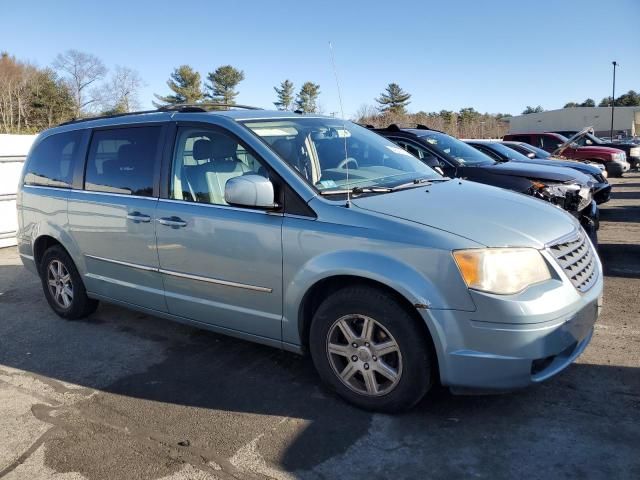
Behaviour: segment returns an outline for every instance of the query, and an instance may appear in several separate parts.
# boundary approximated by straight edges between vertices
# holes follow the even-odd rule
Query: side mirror
[[[235,177],[228,180],[225,186],[225,200],[229,205],[265,209],[272,209],[278,206],[275,202],[273,185],[271,181],[263,176],[255,174],[249,174]]]

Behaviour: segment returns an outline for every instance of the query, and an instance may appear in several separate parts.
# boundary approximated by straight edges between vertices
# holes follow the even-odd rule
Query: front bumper
[[[579,356],[589,343],[600,311],[603,285],[601,267],[598,261],[598,279],[587,292],[581,293],[576,290],[556,263],[551,264],[558,278],[531,287],[520,294],[509,296],[493,295],[470,291],[477,308],[475,312],[466,312],[450,310],[425,310],[423,315],[433,335],[438,357],[441,382],[457,393],[503,391],[524,387],[547,379],[565,369]],[[544,255],[548,262],[554,261],[550,256]]]
[[[624,173],[630,170],[630,165],[627,161],[613,160],[606,163],[605,166],[609,177],[621,176]]]

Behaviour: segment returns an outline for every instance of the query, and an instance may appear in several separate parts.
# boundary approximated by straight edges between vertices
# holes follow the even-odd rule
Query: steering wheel
[[[358,163],[355,158],[350,157],[341,161],[337,166],[338,169],[344,168],[349,164],[351,163],[355,166],[351,168],[359,169]]]

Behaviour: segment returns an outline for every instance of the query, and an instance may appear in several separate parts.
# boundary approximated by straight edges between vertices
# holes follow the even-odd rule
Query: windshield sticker
[[[387,145],[386,148],[397,154],[401,154],[411,157],[413,156],[407,152],[403,149],[399,147],[395,146],[391,146]]]
[[[323,180],[318,182],[319,185],[324,188],[333,188],[337,187],[337,185],[334,180]]]

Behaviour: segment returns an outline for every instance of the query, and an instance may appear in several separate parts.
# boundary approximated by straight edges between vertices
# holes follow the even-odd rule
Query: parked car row
[[[496,153],[494,144],[480,144],[476,142],[470,145],[446,134],[421,125],[416,128],[402,128],[391,124],[388,128],[372,129],[389,139],[444,175],[454,178],[462,178],[481,183],[504,188],[545,200],[566,210],[579,219],[584,229],[595,244],[597,244],[598,212],[594,195],[598,194],[600,199],[607,200],[610,187],[605,178],[596,179],[577,170],[551,165],[530,164],[526,161],[520,162],[506,161]]]
[[[611,143],[600,141],[590,133],[591,126],[578,132],[569,138],[555,132],[517,133],[508,134],[503,137],[503,141],[510,141],[526,143],[544,150],[556,156],[569,159],[603,164],[611,177],[621,176],[631,168],[637,168],[640,161],[640,148],[631,145]]]
[[[582,226],[597,228],[589,176],[576,169],[554,168],[520,162],[496,162],[469,145],[432,130],[391,128],[374,132],[350,122],[323,116],[196,104],[71,122],[45,131],[38,137],[25,163],[18,194],[18,251],[25,266],[41,278],[44,295],[54,312],[69,321],[91,314],[102,300],[180,322],[299,353],[309,352],[322,381],[346,400],[362,408],[390,412],[412,407],[438,382],[458,393],[503,391],[543,382],[569,366],[589,344],[600,309],[603,284],[602,268],[594,245]],[[490,185],[499,182],[525,195]]]

